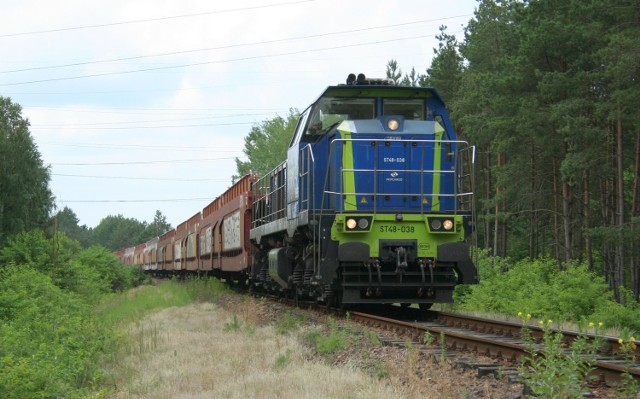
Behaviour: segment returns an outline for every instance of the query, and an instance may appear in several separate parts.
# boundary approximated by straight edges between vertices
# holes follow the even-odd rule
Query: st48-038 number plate
[[[415,233],[416,230],[415,226],[409,225],[390,225],[382,224],[384,225],[379,225],[378,228],[380,233]]]

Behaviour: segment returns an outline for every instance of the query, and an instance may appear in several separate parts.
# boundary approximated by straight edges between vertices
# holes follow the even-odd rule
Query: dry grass
[[[111,374],[116,388],[112,397],[117,399],[140,398],[347,398],[395,398],[404,397],[403,393],[383,381],[376,380],[365,373],[347,365],[337,368],[320,361],[309,360],[311,356],[299,340],[289,335],[280,335],[253,310],[257,306],[237,306],[232,311],[211,303],[200,303],[160,311],[128,327],[129,346],[124,348]]]
[[[388,398],[420,399],[425,398],[472,398],[513,399],[522,397],[522,386],[489,376],[477,379],[475,370],[463,370],[453,366],[444,358],[427,356],[411,345],[406,348],[381,346],[373,329],[356,326],[347,319],[335,319],[311,310],[294,309],[277,303],[234,294],[208,280],[198,280],[187,285],[168,283],[143,289],[119,299],[105,308],[105,317],[118,323],[118,334],[127,337],[127,345],[120,345],[118,353],[108,355],[107,363],[112,365],[105,372],[106,381],[111,382],[108,396],[103,390],[95,397],[114,399],[145,398]],[[616,392],[599,386],[592,397],[601,398],[617,398]],[[438,348],[438,336],[431,347]],[[480,363],[491,359],[475,358]],[[377,331],[388,337],[389,331]],[[404,337],[396,336],[395,340],[403,341]],[[187,305],[197,299],[200,303]],[[158,302],[166,308],[161,311]]]

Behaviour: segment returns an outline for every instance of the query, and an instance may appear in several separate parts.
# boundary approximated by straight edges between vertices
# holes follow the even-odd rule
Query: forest
[[[503,1],[480,0],[475,15],[468,23],[461,38],[448,34],[446,26],[441,26],[431,65],[426,71],[404,73],[395,60],[388,61],[386,75],[401,85],[434,86],[447,102],[457,134],[477,148],[475,185],[478,247],[488,250],[491,256],[521,260],[554,259],[560,271],[571,262],[585,263],[588,270],[605,278],[617,301],[638,300],[640,295],[640,79],[640,3],[626,0]],[[245,153],[251,162],[256,158],[256,170],[265,172],[276,164],[265,164],[257,155],[271,148],[286,148],[294,125],[289,121],[296,116],[290,114],[287,118],[277,117],[255,127],[245,139]],[[238,171],[249,170],[248,163],[238,161]]]
[[[476,185],[479,247],[491,249],[492,255],[517,259],[546,257],[555,259],[560,267],[573,260],[585,261],[589,269],[604,276],[618,301],[624,302],[629,289],[636,301],[640,293],[640,235],[637,230],[640,214],[640,5],[634,1],[571,1],[481,1],[460,42],[442,30],[434,59],[422,82],[437,87],[448,102],[457,130],[478,149]]]

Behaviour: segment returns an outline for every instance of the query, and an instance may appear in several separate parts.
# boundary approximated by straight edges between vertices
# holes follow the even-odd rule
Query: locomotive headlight
[[[388,120],[387,125],[388,129],[392,131],[394,131],[398,129],[399,127],[399,121],[396,119],[391,118],[391,119]]]
[[[452,229],[453,227],[453,221],[449,219],[445,219],[447,220],[444,220],[443,225],[442,223],[444,229],[448,231]]]
[[[430,223],[431,229],[435,231],[440,229],[442,226],[442,222],[438,219],[432,219]]]
[[[366,230],[367,229],[369,225],[369,221],[365,218],[363,218],[358,221],[358,228],[364,230]]]
[[[357,224],[356,220],[352,218],[348,219],[347,219],[346,223],[346,227],[350,230],[352,230],[356,228]]]

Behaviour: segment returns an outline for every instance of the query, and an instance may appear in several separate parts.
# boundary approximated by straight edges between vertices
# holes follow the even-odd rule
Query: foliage
[[[640,327],[637,305],[631,300],[627,306],[620,305],[613,300],[609,287],[602,277],[593,272],[589,272],[586,265],[571,261],[560,270],[555,260],[547,259],[512,261],[507,259],[488,256],[481,256],[479,262],[480,284],[461,288],[463,295],[456,289],[457,306],[463,309],[505,314],[514,314],[520,311],[542,318],[577,322],[584,319],[601,321],[609,327],[617,326]]]
[[[0,396],[4,398],[32,398],[55,397],[76,398],[85,397],[90,390],[90,386],[101,376],[95,365],[96,357],[103,347],[106,335],[89,306],[73,294],[65,291],[54,285],[50,278],[30,266],[22,265],[10,265],[0,269]]]
[[[306,335],[306,339],[311,342],[312,342],[317,352],[323,355],[329,355],[348,346],[349,344],[349,337],[347,333],[344,329],[339,329],[334,319],[329,318],[328,322],[329,322],[330,331],[328,335],[325,335],[317,331],[311,332]]]
[[[12,103],[9,98],[0,97],[0,246],[4,244],[7,238],[17,233],[39,227],[44,227],[53,204],[53,196],[48,186],[50,177],[49,169],[43,165],[39,152],[29,132],[29,122],[22,117],[22,108],[17,104]]]
[[[244,153],[249,161],[241,161],[238,157],[236,160],[237,174],[234,179],[241,177],[251,172],[264,176],[279,164],[285,160],[287,156],[287,150],[296,126],[299,114],[298,110],[291,108],[288,115],[284,117],[278,116],[264,121],[258,125],[254,125],[249,133],[244,140]]]
[[[627,398],[632,399],[637,397],[639,390],[638,382],[629,371],[636,366],[636,351],[637,347],[636,338],[632,336],[630,330],[625,328],[621,333],[618,342],[624,361],[624,372],[622,373],[621,386],[619,392],[621,398]]]
[[[301,313],[287,312],[284,316],[276,320],[274,324],[275,329],[278,334],[285,335],[289,334],[290,332],[294,332],[300,329],[301,325],[305,318],[305,315]]]
[[[166,216],[162,214],[161,210],[156,210],[153,221],[147,225],[140,238],[140,242],[145,242],[155,237],[158,237],[164,233],[173,229],[173,227],[167,221]]]
[[[140,276],[132,274],[132,268],[121,264],[118,258],[112,253],[102,246],[93,246],[80,252],[74,259],[77,262],[90,269],[95,270],[109,291],[120,291],[131,288],[139,283]]]
[[[235,333],[243,331],[249,334],[255,334],[255,328],[248,323],[242,323],[238,318],[237,314],[234,312],[232,321],[225,323],[222,330],[226,333]]]
[[[116,256],[103,247],[95,246],[82,250],[78,242],[69,238],[64,233],[57,233],[52,239],[47,239],[41,229],[32,231],[20,233],[11,239],[4,248],[0,248],[0,265],[14,264],[28,266],[48,276],[53,283],[64,290],[78,294],[85,300],[91,303],[95,303],[101,299],[104,294],[114,291],[133,287],[141,282],[141,276],[136,269],[122,265]]]
[[[582,398],[586,392],[586,386],[588,382],[589,373],[593,370],[598,349],[602,343],[597,341],[589,341],[586,337],[581,335],[574,340],[570,347],[566,350],[563,344],[563,335],[559,332],[555,332],[550,328],[551,320],[547,322],[540,322],[544,330],[541,351],[532,336],[528,327],[523,323],[522,335],[528,347],[528,355],[523,358],[519,370],[522,381],[527,385],[534,395],[539,397],[560,398]]]
[[[144,224],[133,218],[126,218],[122,215],[113,216],[109,215],[101,220],[99,224],[93,229],[92,234],[93,241],[99,243],[108,249],[115,251],[123,248],[127,248],[135,245],[140,242],[136,239],[141,235],[145,228]]]
[[[0,265],[17,264],[29,266],[41,271],[49,272],[53,269],[52,260],[52,251],[51,242],[45,236],[43,231],[39,230],[19,233],[8,241],[4,247],[0,248]]]
[[[72,209],[66,206],[62,210],[58,211],[50,220],[50,224],[51,236],[57,232],[62,232],[68,237],[81,243],[83,247],[88,247],[91,239],[90,235],[91,231],[86,225],[80,226],[78,225],[79,221],[78,217]]]
[[[91,238],[93,243],[101,245],[112,251],[128,248],[156,237],[172,229],[171,225],[166,221],[166,217],[157,209],[152,223],[141,222],[134,218],[126,218],[122,215],[110,215],[102,219],[98,225],[91,231]]]
[[[85,225],[78,226],[79,218],[69,207],[65,207],[51,218],[48,229],[49,235],[53,235],[57,232],[61,232],[72,239],[77,240],[85,248],[94,245],[101,245],[113,251],[133,246],[138,243],[145,242],[172,229],[166,218],[161,211],[156,210],[153,221],[149,223],[132,218],[126,218],[121,215],[114,216],[110,215],[102,219],[96,228],[89,228]]]

